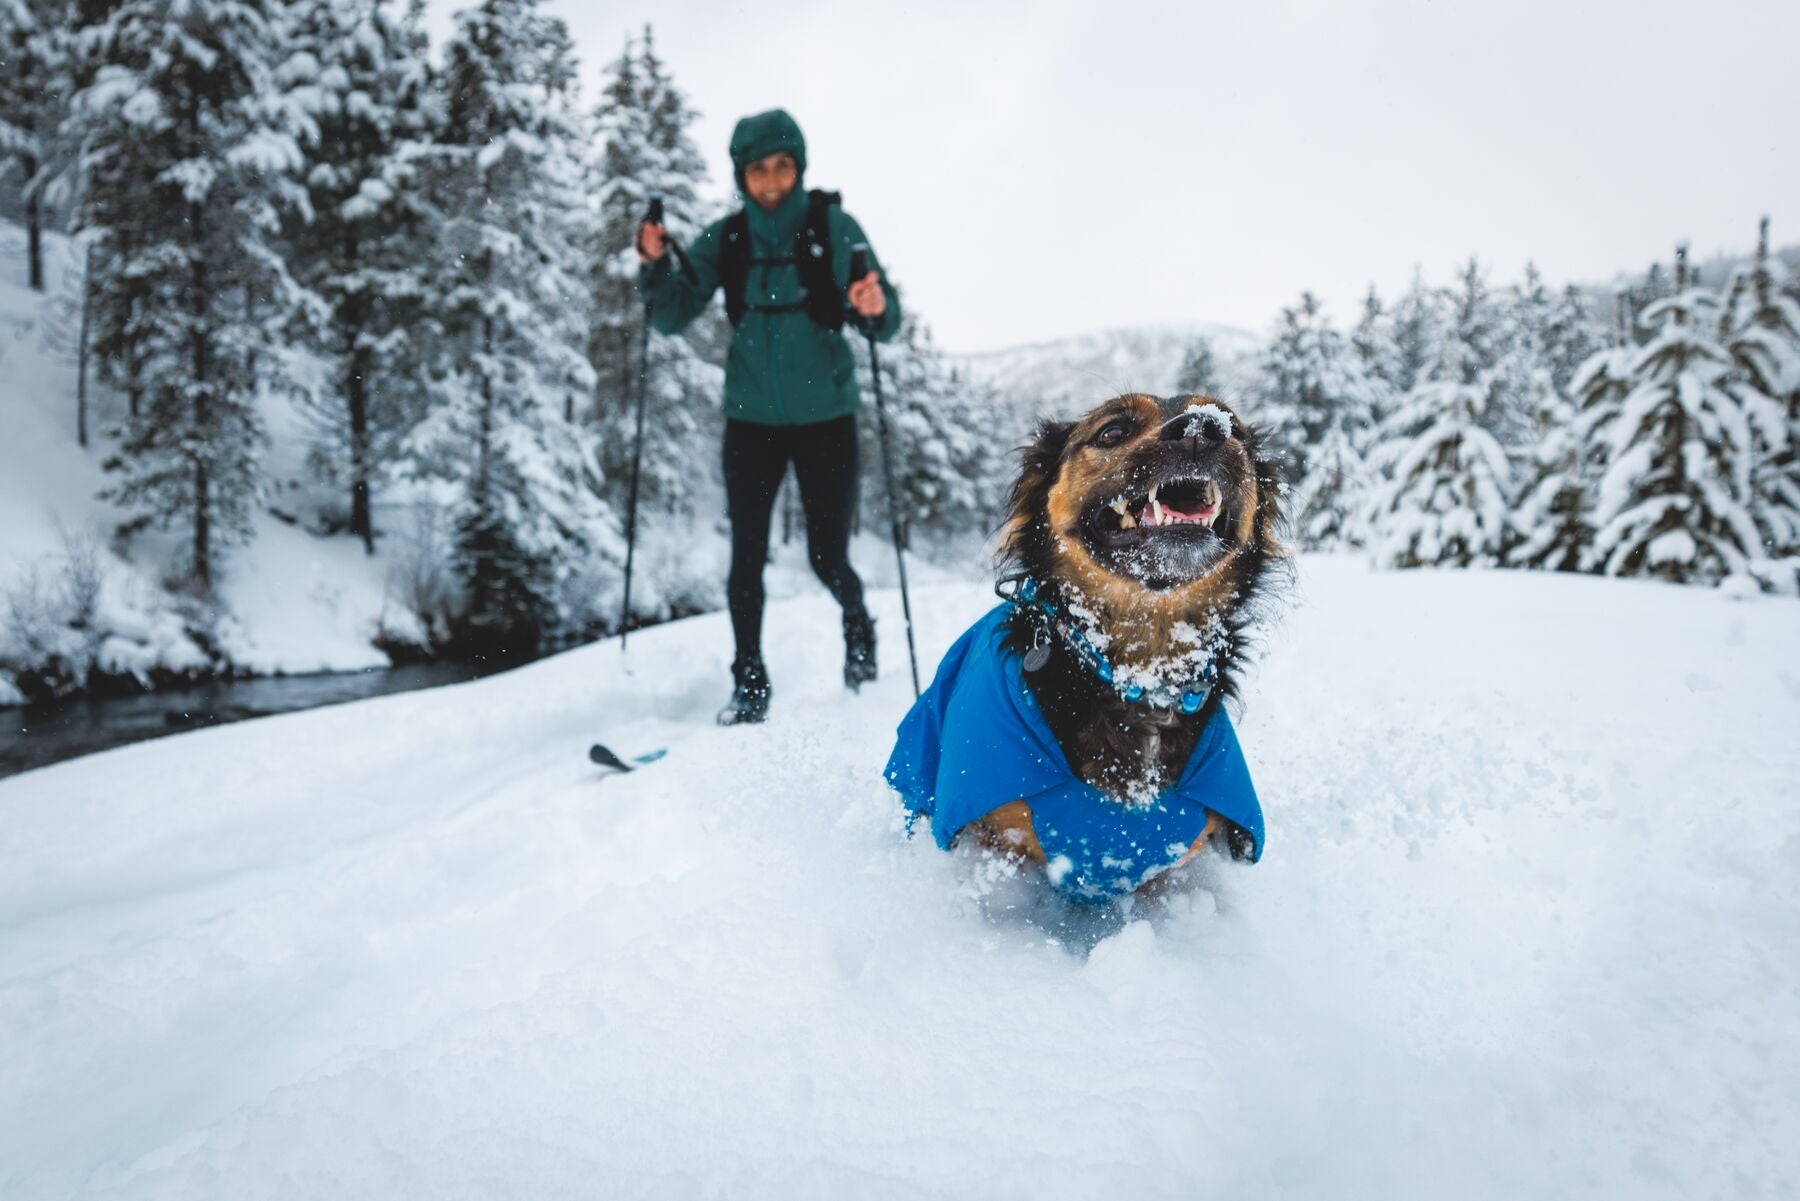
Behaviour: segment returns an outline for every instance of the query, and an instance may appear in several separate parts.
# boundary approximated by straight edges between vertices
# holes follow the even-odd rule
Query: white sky
[[[1438,283],[1473,252],[1504,282],[1533,257],[1551,281],[1600,280],[1663,258],[1685,237],[1699,256],[1753,245],[1758,216],[1772,212],[1777,245],[1800,240],[1800,5],[1791,0],[1379,2],[1349,4],[1121,2],[710,3],[548,1],[572,26],[588,96],[628,32],[652,21],[661,55],[701,116],[694,133],[722,190],[730,185],[726,143],[737,116],[779,105],[793,112],[808,137],[809,185],[840,189],[906,294],[947,349],[980,350],[1113,326],[1208,321],[1262,330],[1306,287],[1343,323],[1371,281],[1391,298],[1418,264]],[[431,0],[435,42],[459,3]]]

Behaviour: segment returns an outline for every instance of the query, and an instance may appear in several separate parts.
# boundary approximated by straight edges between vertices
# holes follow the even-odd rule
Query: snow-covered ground
[[[60,234],[46,236],[46,293],[40,296],[24,287],[23,231],[0,222],[0,397],[7,427],[0,439],[0,601],[10,597],[32,574],[52,587],[65,570],[68,541],[91,542],[103,580],[96,623],[104,644],[98,657],[106,671],[184,670],[206,664],[161,580],[179,575],[186,547],[181,531],[151,531],[135,540],[128,560],[109,546],[113,529],[126,515],[99,495],[112,483],[100,465],[113,448],[102,431],[123,417],[123,401],[90,378],[89,447],[77,445],[76,354],[79,308],[79,250]],[[236,668],[261,673],[359,670],[388,664],[373,642],[381,620],[398,609],[386,557],[367,558],[351,537],[321,538],[258,510],[250,543],[225,555],[218,600],[230,618],[211,633]],[[285,489],[304,474],[305,433],[290,404],[269,400],[262,415],[271,425],[270,459]],[[8,629],[0,627],[0,656],[7,652]],[[0,672],[0,702],[6,680]]]
[[[1203,886],[1148,914],[1073,913],[986,865],[904,840],[880,768],[909,695],[896,597],[878,594],[885,672],[859,699],[840,690],[835,613],[820,595],[775,605],[768,623],[775,717],[766,728],[714,729],[728,649],[724,617],[694,619],[566,655],[482,682],[178,736],[0,781],[0,1197],[220,1197],[1420,1197],[1793,1197],[1800,1169],[1800,605],[1643,584],[1513,573],[1370,574],[1348,561],[1306,560],[1300,598],[1250,687],[1240,731],[1269,816],[1269,854],[1258,867],[1211,866]],[[991,602],[982,586],[937,583],[914,596],[928,661]],[[674,747],[655,768],[602,782],[582,754],[596,735],[625,750]]]

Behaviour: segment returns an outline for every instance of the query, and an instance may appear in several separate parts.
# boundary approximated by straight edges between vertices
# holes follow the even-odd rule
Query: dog
[[[1075,900],[1098,901],[1166,887],[1169,872],[1213,848],[1251,862],[1260,857],[1263,838],[1261,809],[1223,702],[1234,697],[1258,628],[1287,573],[1276,468],[1251,427],[1214,397],[1125,394],[1106,401],[1075,422],[1042,421],[1024,453],[1000,539],[1003,603],[974,626],[947,653],[931,686],[903,721],[887,773],[914,819],[927,818],[940,847],[968,839],[1045,870],[1053,884]]]

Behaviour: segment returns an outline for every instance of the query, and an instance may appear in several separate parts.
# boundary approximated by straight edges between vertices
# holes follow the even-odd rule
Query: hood
[[[742,118],[736,124],[730,142],[730,153],[734,168],[734,176],[740,195],[744,192],[743,173],[749,163],[780,151],[788,151],[794,155],[800,179],[795,188],[796,192],[804,192],[804,177],[807,165],[804,138],[796,121],[784,110],[778,108]]]

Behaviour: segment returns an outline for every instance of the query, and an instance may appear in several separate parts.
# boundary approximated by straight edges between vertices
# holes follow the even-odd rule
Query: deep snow
[[[1089,919],[978,862],[904,840],[880,768],[910,694],[896,597],[877,593],[885,672],[859,699],[840,690],[835,612],[822,596],[774,605],[768,621],[775,718],[765,729],[709,726],[726,685],[727,623],[713,615],[633,635],[625,675],[616,643],[583,649],[485,681],[173,737],[0,781],[0,1197],[355,1197],[1784,1197],[1800,1186],[1800,739],[1800,608],[1793,602],[1537,573],[1367,573],[1358,563],[1307,559],[1297,607],[1273,636],[1238,726],[1269,817],[1268,855],[1258,867],[1211,866],[1203,887],[1150,914]],[[914,595],[929,663],[992,599],[981,585],[934,585]],[[603,783],[582,754],[596,735],[627,751],[673,745],[663,764]]]

